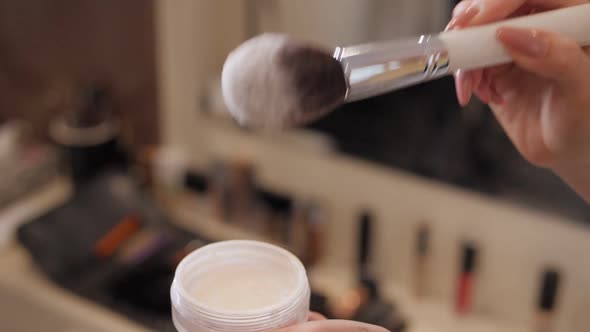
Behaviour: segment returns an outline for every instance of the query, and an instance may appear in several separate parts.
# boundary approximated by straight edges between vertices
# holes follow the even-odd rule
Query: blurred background
[[[0,331],[172,331],[169,290],[176,265],[186,254],[208,243],[228,239],[256,239],[281,245],[299,256],[308,269],[313,290],[311,308],[332,318],[355,319],[383,326],[393,331],[586,331],[590,320],[583,312],[590,302],[590,266],[583,255],[590,250],[590,207],[551,173],[529,165],[514,149],[486,106],[475,100],[463,110],[456,101],[452,78],[446,78],[346,106],[308,127],[282,133],[262,134],[239,128],[228,115],[220,91],[220,71],[228,53],[246,39],[267,31],[284,32],[331,47],[442,32],[457,1],[443,0],[0,0],[0,272]]]

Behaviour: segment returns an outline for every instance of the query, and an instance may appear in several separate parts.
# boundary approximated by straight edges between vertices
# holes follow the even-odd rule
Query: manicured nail
[[[470,101],[473,91],[473,80],[470,74],[461,70],[459,70],[456,75],[456,85],[457,95],[459,102],[462,106],[466,106]]]
[[[465,27],[480,11],[478,4],[474,4],[470,6],[464,11],[460,12],[450,21],[445,30],[446,31]]]
[[[456,16],[460,13],[465,11],[468,8],[473,5],[473,4],[475,0],[461,0],[463,1],[459,1],[457,5],[454,8],[452,12],[452,17]]]
[[[497,39],[506,47],[514,52],[520,53],[526,56],[538,58],[546,56],[549,51],[549,40],[537,30],[533,29],[525,29],[504,27],[497,30]]]

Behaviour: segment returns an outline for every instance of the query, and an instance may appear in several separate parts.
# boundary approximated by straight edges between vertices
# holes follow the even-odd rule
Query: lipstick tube
[[[462,250],[462,262],[459,277],[457,281],[457,285],[455,307],[457,313],[461,315],[467,315],[471,310],[472,302],[472,298],[475,282],[475,275],[477,264],[478,249],[471,243],[464,243]]]
[[[559,272],[554,269],[548,269],[543,274],[543,275],[537,306],[537,311],[532,332],[554,332],[554,322],[561,277]]]
[[[430,228],[425,224],[421,224],[418,229],[416,239],[414,277],[415,284],[414,285],[414,289],[416,297],[420,298],[425,296],[427,292],[427,285],[426,281],[428,273],[427,268],[429,258],[430,244]]]

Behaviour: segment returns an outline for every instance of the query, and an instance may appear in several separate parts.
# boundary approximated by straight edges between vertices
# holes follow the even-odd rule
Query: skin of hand
[[[385,329],[384,328],[368,324],[353,321],[339,320],[328,320],[323,316],[317,313],[310,313],[309,320],[307,323],[290,326],[273,332],[389,332]]]
[[[590,48],[582,48],[573,40],[561,35],[538,29],[523,29],[506,26],[497,30],[497,38],[514,60],[513,64],[467,72],[458,72],[455,77],[458,99],[464,107],[470,100],[473,93],[484,102],[489,104],[498,120],[520,153],[530,162],[537,166],[552,169],[590,203]],[[447,29],[460,29],[499,21],[509,18],[555,9],[590,3],[586,0],[463,0],[454,10],[453,17]]]

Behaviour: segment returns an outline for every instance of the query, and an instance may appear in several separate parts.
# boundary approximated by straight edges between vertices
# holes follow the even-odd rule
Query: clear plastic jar
[[[172,309],[173,319],[176,329],[180,332],[248,332],[268,331],[306,321],[309,313],[310,289],[304,266],[292,253],[273,245],[252,241],[226,241],[212,244],[201,248],[188,255],[178,266],[171,289]]]

